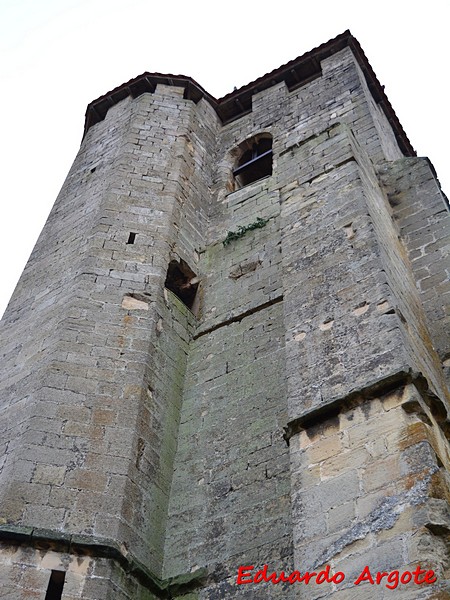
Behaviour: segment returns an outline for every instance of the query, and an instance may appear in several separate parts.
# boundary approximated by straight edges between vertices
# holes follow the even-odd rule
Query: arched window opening
[[[265,177],[272,175],[272,138],[268,133],[261,136],[257,136],[246,141],[241,145],[242,153],[233,172],[234,177],[239,187],[243,187]]]

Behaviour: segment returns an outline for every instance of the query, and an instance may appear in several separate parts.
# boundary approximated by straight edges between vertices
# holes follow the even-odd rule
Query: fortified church
[[[218,100],[189,77],[146,72],[89,104],[82,145],[1,322],[0,465],[0,596],[6,600],[103,600],[330,599],[449,599],[449,419],[445,371],[449,364],[448,277],[448,205],[428,159],[418,158],[357,40],[348,31]]]

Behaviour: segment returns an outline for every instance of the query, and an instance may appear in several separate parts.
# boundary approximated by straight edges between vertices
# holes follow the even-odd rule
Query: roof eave
[[[415,156],[416,154],[385,93],[359,43],[348,30],[336,37],[242,87],[217,100],[191,78],[183,75],[175,75],[146,72],[116,88],[90,103],[87,108],[84,135],[91,126],[104,119],[110,107],[129,96],[135,98],[146,92],[153,92],[159,83],[184,87],[184,98],[197,102],[204,97],[214,109],[223,123],[227,123],[251,111],[253,95],[284,81],[290,90],[305,84],[321,74],[320,62],[347,47],[350,48],[360,67],[373,97],[385,114],[393,130],[400,148],[405,156]]]

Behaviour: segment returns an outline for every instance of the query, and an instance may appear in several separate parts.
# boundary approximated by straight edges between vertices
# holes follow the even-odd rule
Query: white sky
[[[429,156],[436,169],[444,191],[450,194],[450,182],[446,161],[446,148],[450,133],[447,105],[449,1],[431,0],[427,3],[411,0],[379,0],[372,2],[341,0],[301,1],[231,0],[227,2],[127,0],[0,0],[0,106],[2,140],[0,146],[2,210],[0,222],[0,260],[2,271],[0,290],[0,315],[5,307],[79,147],[87,103],[145,71],[189,75],[214,96],[219,97],[249,82],[348,29],[359,41],[418,155]]]

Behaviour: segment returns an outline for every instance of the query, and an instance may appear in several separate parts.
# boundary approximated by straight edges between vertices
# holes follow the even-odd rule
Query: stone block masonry
[[[308,598],[444,598],[449,594],[447,537],[449,529],[448,367],[448,209],[428,160],[417,158],[357,41],[347,32],[218,101],[189,78],[145,73],[88,106],[85,135],[78,155],[1,322],[2,373],[0,390],[0,576],[4,598],[155,600],[159,599]],[[269,574],[328,570],[346,574],[342,582],[238,582],[238,567],[264,570]],[[353,585],[366,565],[374,572],[412,571],[419,565],[435,573],[435,580],[425,585],[402,583],[393,592],[382,583]],[[257,154],[264,139],[265,163]],[[251,151],[251,161],[243,165],[244,152]],[[245,178],[232,175],[237,168],[247,173]]]

